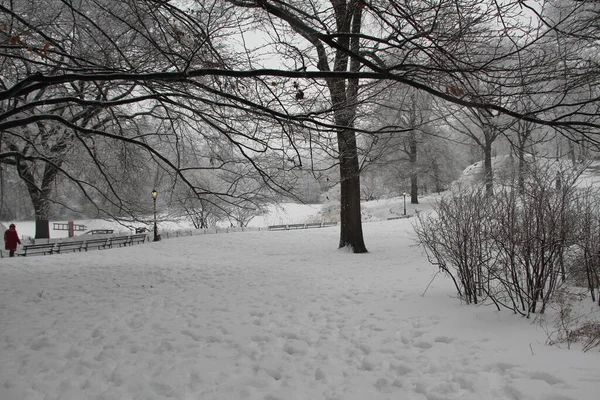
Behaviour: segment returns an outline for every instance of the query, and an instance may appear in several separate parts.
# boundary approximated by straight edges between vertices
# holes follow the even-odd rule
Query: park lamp
[[[158,194],[158,192],[154,189],[151,193],[153,200],[153,212],[154,214],[153,239],[155,242],[160,240],[158,235],[157,222],[156,201]]]

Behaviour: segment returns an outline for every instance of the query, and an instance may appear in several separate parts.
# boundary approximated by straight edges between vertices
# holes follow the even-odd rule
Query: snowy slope
[[[339,210],[337,215],[323,215],[321,212],[323,205],[319,204],[309,204],[281,203],[283,204],[269,206],[266,214],[257,216],[250,220],[248,227],[254,229],[265,228],[271,225],[292,224],[329,221],[339,221]],[[403,203],[404,199],[402,197],[364,202],[361,205],[364,221],[379,221],[398,216],[403,214]],[[130,234],[135,232],[116,222],[98,219],[75,220],[74,224],[85,225],[87,230],[98,229],[113,229],[116,234]],[[178,221],[164,220],[159,214],[159,232],[173,232],[179,230],[195,230],[189,222],[184,219]],[[19,235],[30,237],[35,236],[35,221],[7,221],[6,225],[13,222],[16,224]],[[426,196],[420,199],[421,204],[412,206],[408,197],[406,202],[407,214],[413,214],[416,209],[422,210],[429,209],[434,196]],[[51,220],[50,225],[50,238],[67,238],[68,231],[52,230],[54,222],[66,223],[66,220]],[[75,232],[76,237],[84,232]]]
[[[546,334],[539,326],[505,311],[497,312],[491,307],[461,306],[449,281],[438,275],[423,297],[435,270],[413,244],[410,218],[364,224],[365,237],[370,253],[357,255],[336,249],[338,227],[293,231],[236,233],[187,237],[117,249],[70,254],[0,260],[0,399],[80,400],[85,399],[148,399],[373,400],[378,399],[455,400],[596,400],[600,391],[600,353],[596,350],[586,353],[546,346]]]

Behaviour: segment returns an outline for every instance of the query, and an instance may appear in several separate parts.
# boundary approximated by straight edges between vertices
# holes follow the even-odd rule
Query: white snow
[[[260,231],[184,237],[123,248],[57,255],[0,259],[0,399],[80,400],[85,399],[150,399],[373,400],[377,399],[456,400],[597,400],[600,389],[600,352],[596,349],[586,353],[546,345],[547,335],[538,323],[486,306],[464,306],[456,299],[451,282],[439,274],[423,296],[436,270],[414,244],[410,218],[366,223],[363,227],[369,253],[358,255],[337,248],[339,227],[276,232]],[[393,208],[398,212],[398,204],[368,202],[364,209]]]

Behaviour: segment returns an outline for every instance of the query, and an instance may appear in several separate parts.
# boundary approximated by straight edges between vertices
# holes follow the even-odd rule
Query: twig
[[[424,297],[425,294],[428,289],[433,282],[435,278],[440,272],[439,269],[434,275],[432,279],[427,286],[425,290],[422,294],[421,297]]]

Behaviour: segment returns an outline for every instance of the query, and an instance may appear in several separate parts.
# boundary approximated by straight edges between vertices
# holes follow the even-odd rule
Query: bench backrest
[[[147,237],[147,235],[145,234],[135,234],[130,236],[130,240],[133,242],[134,241],[145,241]]]
[[[107,238],[100,238],[98,239],[93,239],[85,240],[85,243],[89,243],[87,244],[94,243],[100,243],[105,242],[109,239]]]

